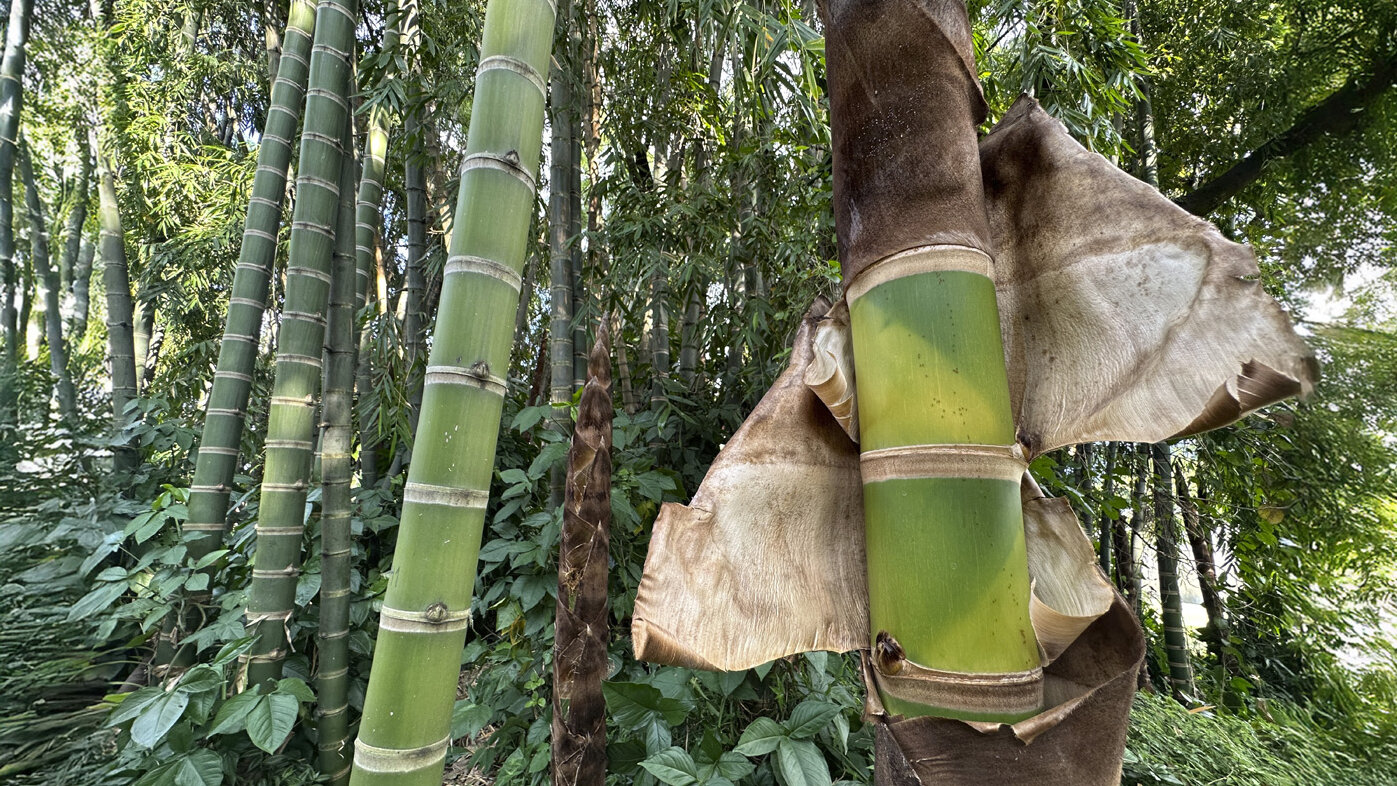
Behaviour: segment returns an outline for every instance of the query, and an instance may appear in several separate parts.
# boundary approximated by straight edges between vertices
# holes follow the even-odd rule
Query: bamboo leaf
[[[107,608],[126,591],[125,583],[111,583],[102,585],[88,593],[70,608],[66,618],[69,622],[86,618],[99,610]]]

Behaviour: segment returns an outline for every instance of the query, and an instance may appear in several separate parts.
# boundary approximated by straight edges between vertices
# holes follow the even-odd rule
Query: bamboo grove
[[[910,451],[964,452],[1019,444],[1013,387],[983,211],[936,271],[874,280],[888,249],[851,245],[854,222],[877,223],[881,201],[856,197],[857,216],[833,208],[860,144],[846,68],[863,43],[815,0],[705,3],[598,0],[10,0],[0,70],[0,561],[0,696],[0,780],[21,783],[460,783],[815,786],[912,780],[878,757],[889,745],[864,710],[1012,723],[1041,711],[1041,684],[985,707],[889,690],[910,667],[1001,678],[1039,674],[1028,574],[1002,569],[1027,553],[1020,456],[987,455],[968,476],[902,466]],[[1079,0],[1057,3],[969,1],[967,41],[985,106],[936,110],[957,136],[927,156],[964,159],[974,174],[909,186],[907,158],[875,177],[901,205],[911,190],[998,192],[974,147],[1026,92],[1078,142],[1258,252],[1261,285],[1296,317],[1326,370],[1311,400],[1277,404],[1220,431],[1155,443],[1087,441],[1029,457],[1040,493],[1067,500],[1092,542],[1091,561],[1145,635],[1137,724],[1272,723],[1330,749],[1292,770],[1319,784],[1332,772],[1390,773],[1397,731],[1378,709],[1397,691],[1391,636],[1397,545],[1392,237],[1397,235],[1397,15],[1359,0],[1269,3]],[[827,462],[855,470],[841,503],[865,505],[872,659],[811,651],[731,672],[638,662],[630,629],[662,505],[689,502],[766,391],[809,362],[801,341],[833,322],[847,329],[858,365],[857,450]],[[1123,778],[1205,781],[1204,756],[1131,730]],[[975,541],[921,528],[918,510],[997,524]],[[905,121],[927,92],[910,81],[883,108]],[[969,575],[995,577],[974,609],[955,608]],[[934,551],[960,573],[924,572],[921,551]],[[931,365],[917,355],[923,334],[943,340]],[[894,127],[870,109],[863,128]],[[924,407],[926,390],[956,406]]]

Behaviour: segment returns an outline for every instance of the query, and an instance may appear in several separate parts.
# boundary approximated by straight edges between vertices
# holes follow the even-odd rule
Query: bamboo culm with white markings
[[[321,440],[321,577],[316,680],[319,768],[329,784],[347,784],[351,765],[350,741],[349,676],[350,654],[348,649],[352,539],[352,500],[351,496],[353,431],[352,420],[356,340],[355,320],[356,284],[356,163],[352,155],[353,135],[347,125],[340,186],[340,201],[331,274],[332,278],[325,340]]]
[[[189,518],[184,531],[204,534],[189,543],[189,555],[197,560],[219,546],[226,527],[229,500],[238,459],[272,269],[276,254],[287,176],[293,144],[305,96],[308,65],[315,18],[314,0],[295,0],[289,11],[284,37],[285,44],[271,92],[271,104],[258,148],[258,157],[238,261],[235,271],[219,358],[208,399],[203,430],[188,502]]]
[[[357,15],[354,0],[323,0],[317,8],[309,72],[304,128],[301,138],[286,280],[266,441],[266,455],[247,621],[256,638],[247,662],[249,686],[279,680],[289,644],[287,637],[299,573],[305,505],[314,453],[316,401],[320,390],[327,307],[338,216],[343,134],[351,119],[347,97],[353,71],[352,56]]]
[[[545,78],[553,36],[554,8],[547,0],[490,0],[487,8],[469,130],[437,322],[426,372],[422,410],[405,491],[405,499],[355,754],[353,786],[440,784],[449,740],[449,730],[494,459],[517,303],[538,174],[545,100]]]
[[[21,176],[25,186],[25,199],[31,230],[31,260],[36,278],[42,283],[45,302],[44,324],[56,394],[62,419],[70,425],[76,423],[76,393],[68,366],[68,354],[64,338],[59,298],[60,281],[57,272],[50,263],[50,242],[43,203],[35,180],[31,158],[26,147],[21,145],[19,153]]]

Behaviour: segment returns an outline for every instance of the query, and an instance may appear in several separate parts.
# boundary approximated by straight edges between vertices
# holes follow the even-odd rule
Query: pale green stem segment
[[[0,319],[4,332],[4,349],[0,369],[0,427],[13,427],[17,419],[16,373],[20,338],[16,306],[17,276],[13,227],[13,179],[23,94],[22,83],[33,0],[11,0],[3,57],[0,61],[0,275],[3,279],[3,302],[0,306]]]
[[[284,47],[271,93],[271,103],[258,150],[257,162],[238,262],[235,268],[223,339],[205,414],[205,421],[188,502],[189,518],[184,531],[205,534],[189,543],[189,555],[197,560],[219,547],[226,524],[229,500],[235,475],[273,263],[275,259],[287,174],[305,93],[315,14],[314,0],[295,0],[290,8],[284,36]]]
[[[356,13],[354,0],[323,0],[317,8],[302,136],[283,305],[266,443],[266,457],[247,619],[257,638],[248,660],[248,684],[253,685],[278,680],[289,645],[287,634],[298,582],[306,499],[314,453],[316,399],[320,391],[327,308],[340,198],[342,139],[350,119],[347,94],[351,78]]]
[[[356,749],[353,785],[440,784],[493,463],[512,335],[539,165],[544,107],[544,79],[553,37],[554,7],[546,0],[489,0],[467,145],[439,312],[426,372],[422,412],[409,471],[402,517]]]
[[[356,277],[355,244],[355,160],[346,153],[343,160],[328,320],[326,329],[323,410],[321,438],[321,576],[317,671],[316,676],[319,768],[329,784],[348,784],[351,762],[348,701],[350,660],[348,647],[352,540],[352,402],[355,368],[355,323]],[[352,133],[346,133],[345,150],[352,149]]]
[[[70,426],[76,423],[76,395],[68,364],[68,354],[63,335],[58,273],[50,263],[50,238],[47,229],[47,218],[35,178],[29,151],[21,146],[19,163],[25,187],[26,206],[31,228],[31,258],[35,274],[43,283],[45,303],[45,320],[46,339],[49,347],[50,365],[62,418]]]
[[[1015,442],[993,282],[983,273],[952,269],[911,273],[850,294],[861,439],[871,627],[884,704],[891,713],[1011,721],[1037,713],[1041,700],[1039,653],[1029,617],[1029,582],[1018,478],[1023,468],[1010,449]],[[956,462],[963,445],[999,447],[987,470],[969,471]],[[928,691],[915,693],[887,686],[910,684],[913,678]]]

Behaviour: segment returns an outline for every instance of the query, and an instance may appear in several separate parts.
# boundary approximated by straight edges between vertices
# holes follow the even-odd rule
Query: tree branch
[[[1316,105],[1305,111],[1288,129],[1273,137],[1207,182],[1176,200],[1177,204],[1197,216],[1206,216],[1260,177],[1266,166],[1273,161],[1288,157],[1323,137],[1344,135],[1358,127],[1373,104],[1397,83],[1397,58],[1390,53],[1379,58],[1371,72],[1353,75],[1343,86]]]

